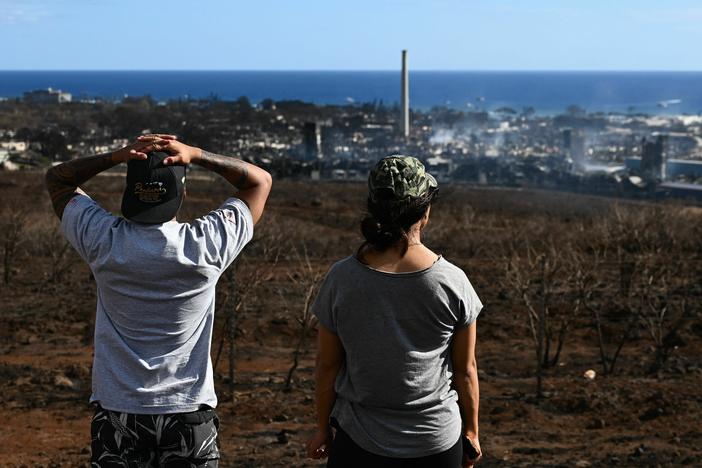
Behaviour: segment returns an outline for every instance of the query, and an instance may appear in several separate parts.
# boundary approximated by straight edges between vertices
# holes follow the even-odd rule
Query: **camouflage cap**
[[[380,200],[404,200],[410,198],[417,198],[427,194],[432,189],[437,188],[437,181],[431,174],[427,173],[423,164],[415,157],[400,155],[393,155],[381,159],[371,171],[368,180],[370,200],[374,202]]]

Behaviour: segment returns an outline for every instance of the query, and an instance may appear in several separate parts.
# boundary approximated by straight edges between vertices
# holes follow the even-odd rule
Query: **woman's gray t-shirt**
[[[452,447],[460,437],[461,422],[456,393],[451,387],[451,339],[455,331],[472,323],[481,311],[482,304],[471,284],[462,270],[441,257],[428,269],[409,273],[389,273],[375,270],[363,264],[354,257],[349,257],[334,264],[326,276],[312,309],[321,324],[339,337],[344,349],[346,358],[336,380],[337,398],[332,415],[355,442],[365,450],[383,456],[402,458],[413,458],[439,453]]]

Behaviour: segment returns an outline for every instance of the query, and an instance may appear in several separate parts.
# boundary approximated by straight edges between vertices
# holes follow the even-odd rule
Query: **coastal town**
[[[362,180],[373,162],[388,154],[400,153],[418,156],[441,180],[479,185],[553,189],[638,198],[679,198],[702,201],[702,115],[649,115],[637,113],[593,113],[572,104],[558,115],[542,115],[534,107],[481,109],[479,104],[467,110],[438,106],[425,110],[405,109],[404,104],[377,102],[319,105],[294,100],[250,102],[245,96],[230,102],[215,98],[160,101],[147,97],[125,97],[119,100],[73,99],[70,93],[51,89],[27,91],[22,97],[0,100],[0,167],[4,170],[38,169],[72,158],[109,151],[122,146],[137,135],[152,132],[174,132],[182,140],[222,154],[240,157],[264,166],[279,178],[350,181]]]

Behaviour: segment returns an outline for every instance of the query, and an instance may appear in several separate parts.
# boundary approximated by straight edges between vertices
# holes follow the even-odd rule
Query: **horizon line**
[[[328,73],[339,73],[400,72],[400,67],[396,69],[280,69],[193,69],[132,69],[122,68],[100,69],[79,68],[71,69],[32,69],[28,68],[14,69],[0,69],[0,72],[188,72],[192,73],[203,72],[270,72],[317,73],[321,72]],[[445,73],[702,73],[702,69],[660,69],[656,70],[650,69],[409,69],[410,73],[414,72]]]

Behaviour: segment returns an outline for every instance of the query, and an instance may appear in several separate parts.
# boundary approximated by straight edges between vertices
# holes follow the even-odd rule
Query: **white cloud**
[[[40,2],[29,0],[0,0],[0,23],[11,24],[32,23],[37,22],[49,16],[50,12],[46,5]]]

